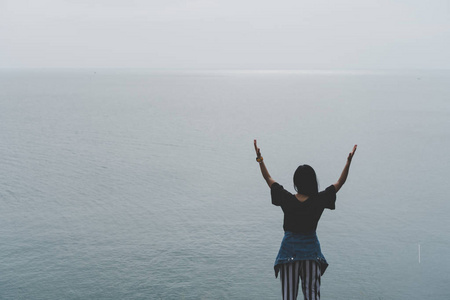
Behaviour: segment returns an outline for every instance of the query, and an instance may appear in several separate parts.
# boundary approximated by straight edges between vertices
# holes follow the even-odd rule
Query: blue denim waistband
[[[275,276],[277,277],[279,270],[279,265],[301,260],[313,260],[318,262],[321,266],[321,273],[323,274],[327,268],[328,264],[326,260],[321,251],[320,244],[315,231],[309,234],[293,233],[295,232],[286,231],[283,239],[277,256],[274,264]]]

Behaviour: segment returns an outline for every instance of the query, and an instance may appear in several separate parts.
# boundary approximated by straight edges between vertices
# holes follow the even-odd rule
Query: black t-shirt
[[[272,205],[281,206],[284,213],[284,222],[283,227],[284,231],[289,231],[297,233],[308,233],[315,232],[317,227],[318,222],[325,208],[335,210],[336,192],[334,185],[331,185],[323,191],[319,192],[317,195],[311,196],[303,202],[301,202],[292,194],[286,190],[279,184],[275,182],[272,184],[271,189]]]

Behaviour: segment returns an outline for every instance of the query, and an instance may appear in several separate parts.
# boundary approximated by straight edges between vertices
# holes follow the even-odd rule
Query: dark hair
[[[300,194],[311,196],[318,194],[318,185],[315,171],[311,166],[307,165],[300,165],[295,172],[293,178],[295,190]]]

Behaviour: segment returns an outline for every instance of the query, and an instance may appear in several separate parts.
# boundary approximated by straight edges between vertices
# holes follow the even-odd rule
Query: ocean
[[[275,180],[294,193],[292,177],[297,165],[308,164],[316,169],[321,190],[337,181],[353,144],[358,144],[347,181],[337,196],[336,211],[326,210],[319,223],[317,234],[329,266],[322,279],[322,299],[449,299],[450,206],[446,192],[450,175],[450,70],[375,71],[219,71],[120,69],[0,69],[0,299],[281,299],[280,279],[275,279],[273,265],[283,234],[281,209],[271,204],[270,191],[263,179],[255,159],[253,140],[257,139],[268,170]]]

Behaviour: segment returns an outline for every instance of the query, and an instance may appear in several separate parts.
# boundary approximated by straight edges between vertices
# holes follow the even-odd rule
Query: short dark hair
[[[295,172],[293,178],[295,190],[300,194],[311,196],[318,194],[318,185],[315,171],[311,166],[307,165],[300,165]]]

